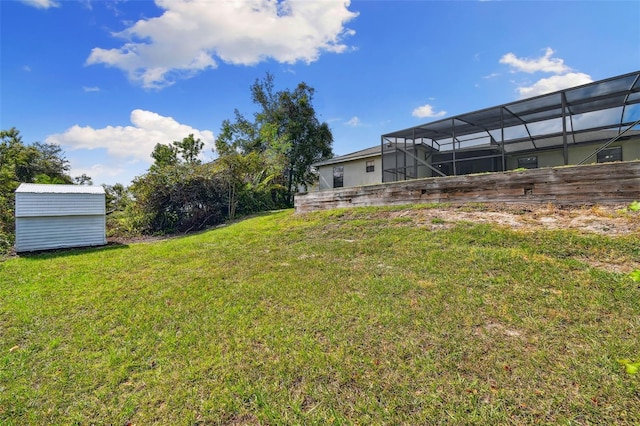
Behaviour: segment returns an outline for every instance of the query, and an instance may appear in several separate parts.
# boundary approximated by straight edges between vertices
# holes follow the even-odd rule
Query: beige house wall
[[[345,165],[344,186],[353,186],[374,184],[380,182],[381,170],[382,166],[380,157],[373,157],[360,160],[356,160]],[[374,161],[374,170],[370,172],[366,172],[366,165],[367,161]]]
[[[319,189],[321,190],[333,188],[333,171],[334,167],[342,166],[344,174],[343,181],[343,186],[348,187],[381,183],[381,174],[382,166],[381,157],[377,156],[338,163],[319,167],[319,176],[320,174]],[[371,173],[366,171],[366,165],[367,161],[374,161],[374,169]]]
[[[538,156],[538,168],[562,166],[564,162],[562,149],[556,149],[556,150],[521,153],[507,157],[507,169],[511,170],[518,168],[518,159],[526,157]],[[568,152],[569,156],[568,160],[570,165],[576,165],[595,152],[601,144],[597,145],[591,144],[589,145],[569,146]],[[623,161],[631,161],[640,159],[640,140],[634,140],[632,141],[624,141],[611,144],[608,148],[618,147],[622,146],[622,151]],[[594,154],[585,164],[592,164],[596,163],[597,158]]]

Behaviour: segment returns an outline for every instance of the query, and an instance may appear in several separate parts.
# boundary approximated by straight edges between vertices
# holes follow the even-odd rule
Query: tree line
[[[58,145],[38,142],[28,145],[24,143],[19,131],[15,128],[0,131],[0,253],[5,252],[13,246],[14,240],[14,227],[15,199],[14,192],[22,182],[49,184],[69,184],[76,183],[81,184],[90,183],[90,178],[85,175],[73,178],[68,173],[70,169],[68,161],[64,158],[62,150]]]
[[[235,217],[275,209],[292,207],[294,193],[313,185],[317,179],[311,164],[332,157],[332,135],[328,125],[318,119],[313,104],[314,89],[302,82],[293,90],[276,91],[273,76],[269,73],[262,79],[257,79],[250,88],[251,98],[258,110],[250,118],[235,109],[234,118],[224,120],[215,142],[217,158],[205,164],[200,160],[204,144],[192,134],[168,144],[157,143],[151,155],[153,162],[147,172],[135,178],[129,187],[119,184],[105,186],[109,233],[113,235],[156,234],[200,230]],[[69,174],[70,167],[59,145],[38,143],[24,144],[18,130],[13,128],[0,133],[0,252],[6,251],[14,244],[14,226],[15,190],[21,182],[80,184],[91,184],[91,178],[85,175],[72,178]]]

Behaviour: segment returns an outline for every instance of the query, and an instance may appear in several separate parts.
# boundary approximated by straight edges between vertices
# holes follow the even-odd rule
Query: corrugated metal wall
[[[105,195],[95,194],[61,193],[16,193],[16,217],[64,216],[93,215],[105,215]]]
[[[23,252],[60,248],[102,245],[106,244],[105,226],[106,222],[105,209],[105,195],[92,193],[42,193],[20,192],[16,191],[16,252]]]
[[[16,251],[21,252],[71,247],[79,247],[106,244],[105,229],[105,216],[84,216],[30,217],[16,218]]]

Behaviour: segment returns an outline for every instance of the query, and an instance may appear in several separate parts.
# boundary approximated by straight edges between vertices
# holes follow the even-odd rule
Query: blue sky
[[[626,73],[640,70],[640,1],[537,1],[415,1],[247,0],[237,2],[205,0],[108,1],[4,0],[0,2],[0,129],[19,128],[25,142],[41,141],[60,144],[71,164],[73,177],[86,172],[98,184],[128,183],[147,170],[151,162],[150,153],[156,143],[169,143],[193,133],[206,143],[204,160],[214,159],[213,143],[224,119],[232,119],[235,107],[247,116],[256,111],[249,94],[249,85],[269,72],[275,76],[276,89],[293,88],[302,81],[316,89],[314,104],[319,118],[329,124],[334,136],[334,154],[340,155],[378,144],[382,134],[435,120]]]

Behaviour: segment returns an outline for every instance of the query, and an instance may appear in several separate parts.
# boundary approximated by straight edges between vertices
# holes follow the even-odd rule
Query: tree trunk
[[[293,196],[292,192],[293,180],[293,168],[289,168],[288,179],[287,203],[290,207],[294,206],[293,205]]]

